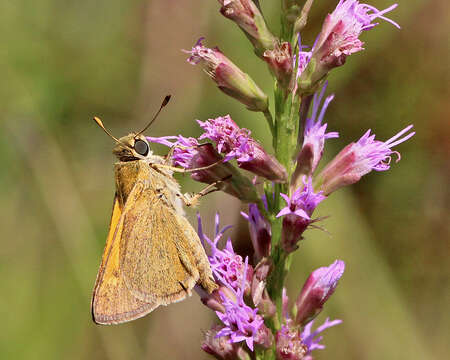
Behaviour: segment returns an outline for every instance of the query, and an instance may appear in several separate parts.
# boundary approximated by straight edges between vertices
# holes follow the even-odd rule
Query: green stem
[[[268,109],[262,113],[264,114],[264,115],[268,123],[271,133],[272,136],[274,136],[275,129],[274,126],[274,122],[271,114],[269,110]]]
[[[264,189],[268,205],[268,210],[263,212],[271,224],[272,240],[270,256],[274,267],[267,280],[267,288],[270,297],[276,306],[277,314],[273,319],[267,319],[267,323],[274,335],[283,323],[282,302],[282,295],[286,276],[291,263],[291,256],[284,251],[282,244],[282,227],[283,219],[275,217],[282,208],[286,206],[285,202],[280,193],[289,194],[289,181],[284,184],[265,184]],[[269,111],[264,112],[273,137],[273,146],[276,158],[286,169],[289,180],[295,168],[294,157],[297,150],[298,136],[300,124],[299,117],[301,98],[287,89],[280,87],[275,80],[274,89],[275,110],[273,119]],[[294,29],[294,24],[288,22],[286,15],[282,10],[280,40],[289,41],[294,50],[297,43],[293,35]],[[275,346],[266,351],[257,350],[255,355],[258,360],[271,360],[275,358]],[[302,13],[301,26],[306,21],[306,17],[313,0],[307,0]],[[309,103],[304,103],[303,112],[309,108]]]
[[[297,146],[299,123],[298,119],[300,104],[299,97],[275,86],[275,120],[273,145],[277,159],[286,169],[289,176],[292,174],[294,167],[293,159]],[[274,198],[273,205],[269,210],[272,216],[270,218],[272,230],[272,243],[271,258],[274,266],[268,280],[267,287],[271,298],[274,302],[276,306],[279,319],[282,319],[282,293],[286,276],[290,263],[289,258],[283,249],[281,244],[282,234],[282,218],[276,218],[276,214],[286,205],[279,193],[288,193],[289,184],[274,184]],[[276,326],[280,327],[280,321]]]

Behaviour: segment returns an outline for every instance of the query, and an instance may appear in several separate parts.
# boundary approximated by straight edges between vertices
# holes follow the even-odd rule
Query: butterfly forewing
[[[96,281],[91,306],[92,314],[94,322],[101,324],[116,324],[132,320],[141,317],[155,309],[160,304],[156,303],[143,302],[132,296],[125,285],[123,277],[121,274],[119,263],[119,245],[122,234],[123,226],[123,216],[117,196],[114,199],[113,211],[111,219],[110,229]]]

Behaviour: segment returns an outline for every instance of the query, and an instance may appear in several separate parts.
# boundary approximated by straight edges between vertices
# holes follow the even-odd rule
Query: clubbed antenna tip
[[[114,136],[104,127],[103,123],[99,117],[94,116],[93,119],[99,127],[103,129],[105,133],[109,136],[114,140],[117,142],[119,142],[119,140]]]
[[[163,101],[161,107],[163,107],[167,105],[171,98],[171,95],[166,95],[166,96]]]
[[[166,95],[159,109],[147,126],[136,134],[136,136],[137,136],[141,134],[149,128],[151,124],[155,121],[161,111],[168,103],[171,97],[171,95]]]

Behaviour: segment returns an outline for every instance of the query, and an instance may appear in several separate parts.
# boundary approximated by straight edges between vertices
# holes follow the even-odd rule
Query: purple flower
[[[286,194],[281,193],[281,195],[288,205],[280,211],[277,215],[277,217],[289,215],[291,214],[309,220],[314,210],[317,206],[325,197],[322,193],[322,191],[315,193],[312,184],[312,178],[308,176],[308,180],[304,182],[304,187],[297,189],[294,193],[290,199]]]
[[[284,182],[287,177],[286,169],[272,156],[266,153],[262,146],[252,138],[250,130],[240,127],[233,121],[229,115],[205,121],[198,120],[200,127],[206,131],[201,135],[199,139],[210,139],[216,143],[218,152],[225,154],[224,162],[235,158],[239,167],[276,182]]]
[[[211,248],[211,255],[208,257],[213,275],[224,285],[236,291],[240,288],[245,274],[246,274],[247,278],[245,282],[246,292],[250,292],[251,281],[253,274],[253,269],[249,265],[244,273],[244,263],[242,257],[234,252],[234,251],[230,237],[227,241],[224,249],[219,249],[217,246],[225,231],[232,227],[230,225],[220,229],[219,224],[219,214],[216,214],[215,219],[215,236],[212,240],[204,234],[202,227],[201,215],[197,214],[198,220],[198,234],[201,240],[208,243]]]
[[[312,56],[312,51],[304,51],[302,50],[308,48],[308,46],[302,45],[301,41],[301,37],[299,33],[298,35],[298,40],[297,38],[298,46],[298,51],[297,55],[293,57],[294,64],[294,66],[296,61],[297,63],[297,69],[296,80],[298,80],[298,78],[302,73],[305,69],[310,61]],[[297,60],[297,56],[298,58],[298,63]]]
[[[213,149],[207,147],[207,144],[199,144],[197,139],[191,137],[187,138],[179,135],[177,136],[151,137],[146,137],[147,140],[154,143],[158,143],[174,149],[172,157],[172,162],[174,166],[180,166],[187,169],[193,169],[210,165],[222,159],[222,157]],[[198,171],[200,172],[207,172],[206,171]]]
[[[253,160],[254,141],[250,137],[251,131],[242,127],[242,129],[233,121],[229,115],[205,121],[197,120],[198,124],[205,132],[199,139],[209,139],[215,142],[219,153],[225,153],[225,161],[228,161],[234,158],[241,162]]]
[[[283,216],[282,235],[282,245],[284,250],[288,253],[296,250],[298,241],[302,239],[302,235],[308,226],[312,223],[311,216],[317,206],[325,197],[322,191],[315,193],[312,184],[312,178],[309,176],[307,181],[303,180],[304,188],[298,188],[289,199],[288,195],[281,193],[281,195],[288,205],[282,209],[277,215],[277,217]]]
[[[373,21],[378,18],[382,19],[398,27],[400,26],[393,21],[385,17],[384,14],[396,8],[397,3],[381,11],[367,4],[361,4],[356,0],[340,0],[335,10],[330,14],[328,14],[322,26],[322,29],[313,46],[312,51],[311,60],[306,68],[301,74],[298,80],[298,85],[302,93],[309,93],[315,90],[318,83],[325,78],[328,73],[331,69],[342,65],[345,63],[347,56],[359,51],[363,50],[363,43],[359,38],[362,32],[369,30],[378,25]]]
[[[375,140],[375,135],[369,130],[356,142],[348,145],[325,167],[319,175],[317,181],[326,196],[334,191],[346,185],[352,184],[360,180],[360,178],[373,170],[380,171],[385,171],[390,169],[390,163],[393,154],[397,156],[397,163],[400,159],[400,153],[391,150],[393,147],[407,140],[413,136],[415,132],[406,133],[414,126],[410,125],[385,142]]]
[[[241,212],[241,214],[249,223],[249,227],[250,237],[252,241],[253,247],[255,251],[255,257],[258,262],[261,258],[269,256],[271,247],[271,227],[269,222],[260,212],[257,204],[251,203],[248,208],[249,209],[248,214]]]
[[[319,115],[318,111],[322,101],[328,83],[326,81],[320,93],[314,93],[311,117],[307,117],[305,124],[303,148],[309,144],[312,147],[314,156],[313,156],[311,172],[314,172],[323,154],[324,144],[326,139],[335,138],[339,137],[338,132],[332,132],[326,133],[327,125],[322,123],[325,113],[330,102],[334,99],[334,95],[328,96],[323,103]]]
[[[340,137],[337,132],[333,132],[325,133],[328,125],[322,123],[325,113],[330,102],[334,99],[334,95],[328,96],[323,103],[319,114],[319,109],[328,83],[326,81],[320,93],[316,92],[313,97],[312,111],[311,116],[307,118],[305,122],[304,139],[302,148],[297,157],[297,165],[294,173],[292,177],[292,183],[296,185],[299,178],[303,175],[312,175],[322,157],[324,148],[325,140],[327,139]]]
[[[185,51],[190,55],[187,61],[194,65],[203,63],[206,72],[217,84],[220,90],[244,104],[249,110],[256,111],[267,111],[268,105],[268,98],[250,77],[249,75],[243,72],[217,48],[212,49],[205,47],[201,42],[205,39],[201,37],[190,51]]]
[[[193,169],[210,166],[216,162],[216,165],[207,169],[191,172],[191,178],[197,181],[209,184],[216,183],[216,187],[223,191],[244,201],[249,202],[257,201],[258,197],[253,184],[232,165],[225,162],[220,162],[223,158],[214,148],[212,144],[208,143],[204,144],[199,144],[198,140],[194,138],[186,138],[180,135],[178,136],[152,137],[147,137],[148,141],[164,145],[174,149],[172,157],[173,165],[177,165],[187,169]]]
[[[310,332],[314,321],[309,322],[302,331],[301,336],[303,343],[307,346],[307,351],[306,355],[309,355],[313,351],[317,349],[323,349],[326,347],[319,342],[323,340],[323,336],[317,336],[326,329],[339,324],[343,321],[337,319],[330,322],[328,317],[324,323],[315,330],[316,331]]]
[[[362,32],[374,28],[378,23],[372,22],[376,19],[379,18],[389,22],[400,29],[398,24],[382,15],[397,7],[397,3],[381,11],[367,4],[361,4],[356,0],[340,0],[335,10],[327,16],[323,25],[322,30],[314,47],[313,56],[322,64],[329,68],[342,65],[348,55],[363,50],[363,43],[358,39]]]
[[[345,268],[345,263],[340,260],[336,260],[334,263],[327,267],[321,267],[312,272],[305,283],[296,301],[295,308],[296,306],[296,323],[302,325],[309,323],[313,319],[321,312],[324,304],[333,293],[337,286],[339,280],[342,276]]]
[[[246,281],[244,276],[239,287],[236,289],[230,287],[229,289],[233,292],[235,298],[231,298],[226,294],[221,292],[222,303],[225,308],[225,313],[215,312],[225,326],[217,333],[216,337],[225,336],[229,336],[232,343],[245,341],[249,349],[253,352],[254,342],[265,343],[266,339],[261,339],[261,334],[269,335],[271,333],[266,331],[264,321],[260,315],[258,315],[258,308],[252,308],[244,303],[244,294],[246,290]],[[244,274],[247,274],[248,264],[248,258],[246,258],[244,269]]]
[[[293,56],[293,62],[294,68],[297,64],[297,68],[295,80],[295,84],[293,88],[293,93],[295,94],[297,90],[298,86],[298,81],[300,76],[306,68],[311,59],[312,55],[312,51],[304,51],[302,50],[308,48],[308,46],[305,46],[301,44],[301,37],[299,33],[298,35],[298,54]]]

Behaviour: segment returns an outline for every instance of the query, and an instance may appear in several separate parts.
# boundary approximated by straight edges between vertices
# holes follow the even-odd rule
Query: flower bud
[[[283,325],[280,330],[276,334],[276,360],[303,360],[307,352],[307,347],[303,344],[298,330],[291,328],[287,325]]]
[[[305,283],[296,301],[295,307],[296,313],[295,323],[304,326],[316,317],[321,312],[323,305],[334,292],[339,280],[343,274],[345,267],[345,263],[340,260],[336,260],[334,263],[327,267],[322,267],[312,272]]]
[[[220,10],[221,14],[227,18],[235,22],[244,32],[252,43],[255,48],[255,51],[260,57],[266,49],[272,49],[276,43],[276,39],[269,30],[259,9],[252,0],[219,0],[219,2],[222,6]]]
[[[281,44],[277,43],[274,48],[270,50],[266,50],[263,55],[264,59],[268,64],[271,72],[276,78],[278,82],[280,87],[287,89],[290,85],[292,77],[293,71],[293,59],[291,46],[289,42],[284,42]]]
[[[220,291],[225,291],[222,286],[217,290],[214,291],[210,294],[205,291],[201,286],[195,285],[194,289],[200,297],[202,303],[206,306],[214,311],[225,312],[225,308],[221,303],[221,298],[219,292]]]
[[[194,65],[202,62],[205,68],[206,73],[216,82],[220,90],[244,104],[249,110],[265,112],[268,108],[268,97],[256,84],[249,75],[243,72],[217,48],[211,49],[203,46],[202,42],[204,38],[200,38],[191,51],[185,51],[190,54],[188,62]]]
[[[268,258],[263,258],[257,265],[254,270],[253,277],[252,286],[252,290],[251,294],[254,305],[258,307],[260,314],[265,318],[269,317],[273,317],[276,313],[276,307],[270,298],[267,291],[266,286],[266,279],[272,268],[272,261]]]
[[[269,256],[271,247],[271,229],[269,221],[261,214],[258,208],[257,204],[251,203],[249,206],[249,210],[248,214],[241,212],[242,216],[249,222],[249,227],[250,237],[252,241],[253,247],[255,251],[255,258],[258,262],[261,258]]]
[[[306,25],[308,17],[309,12],[312,6],[314,0],[306,0],[297,19],[296,19],[294,27],[294,33],[300,33]]]
[[[282,0],[282,5],[283,15],[287,22],[293,25],[301,11],[301,9],[300,0]]]
[[[235,343],[232,343],[229,336],[223,336],[217,337],[217,333],[223,328],[219,326],[215,326],[211,329],[205,333],[205,338],[201,346],[202,350],[209,354],[213,355],[216,359],[223,360],[250,360],[250,356],[242,349],[242,347]]]
[[[270,329],[264,325],[263,324],[258,330],[257,334],[255,338],[255,343],[259,346],[265,349],[269,349],[272,346],[274,338],[272,333]]]
[[[276,317],[276,306],[274,303],[271,299],[266,288],[263,291],[259,300],[258,306],[259,312],[264,318],[272,318]]]

